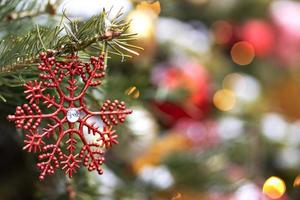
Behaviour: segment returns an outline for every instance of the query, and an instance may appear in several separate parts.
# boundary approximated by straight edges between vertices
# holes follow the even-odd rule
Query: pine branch
[[[17,20],[21,20],[23,19],[35,17],[43,14],[47,14],[54,15],[56,12],[56,8],[60,2],[62,0],[57,0],[53,2],[48,1],[32,0],[8,0],[4,1],[0,1],[0,20],[2,23],[5,22],[14,22]]]
[[[117,21],[115,18],[111,21],[107,21],[107,12],[103,11],[99,16],[95,16],[85,22],[72,21],[68,24],[64,23],[64,27],[60,24],[53,30],[46,27],[38,27],[28,33],[22,37],[15,37],[5,38],[0,44],[0,76],[6,74],[23,70],[25,66],[35,66],[38,62],[38,56],[39,52],[49,49],[53,50],[56,55],[65,55],[74,52],[83,51],[92,46],[92,47],[101,46],[103,42],[107,42],[111,48],[110,51],[120,55],[137,54],[132,48],[141,49],[126,42],[136,39],[135,34],[126,33],[129,27],[130,22]],[[124,53],[120,53],[121,51],[115,49],[123,49]],[[67,33],[64,35],[61,33]]]
[[[68,19],[68,17],[64,15],[59,25],[54,28],[37,26],[27,33],[22,35],[23,36],[12,35],[5,37],[0,43],[0,85],[10,87],[14,87],[22,85],[29,80],[36,79],[37,72],[36,67],[39,62],[39,53],[43,51],[51,50],[55,55],[57,59],[65,59],[65,56],[75,52],[83,58],[89,55],[95,54],[95,49],[98,54],[102,51],[104,44],[108,47],[107,52],[115,55],[119,55],[122,59],[133,57],[130,55],[139,55],[134,49],[142,49],[129,43],[137,38],[137,35],[128,32],[130,22],[125,22],[120,18],[123,14],[121,9],[111,20],[108,21],[109,13],[104,10],[101,14],[93,17],[86,21],[75,21]],[[4,99],[10,95],[7,95],[5,87],[0,88],[0,99]]]

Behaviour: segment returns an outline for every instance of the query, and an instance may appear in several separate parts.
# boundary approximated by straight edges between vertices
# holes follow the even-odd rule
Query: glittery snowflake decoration
[[[31,81],[25,84],[25,93],[29,103],[17,107],[14,115],[9,115],[8,120],[15,122],[17,128],[21,128],[27,130],[24,148],[23,149],[29,152],[39,152],[37,167],[40,171],[39,179],[43,180],[47,174],[54,174],[56,169],[61,168],[71,177],[81,165],[87,167],[89,171],[96,170],[99,174],[103,173],[102,165],[104,161],[104,154],[106,149],[110,148],[113,144],[117,144],[117,136],[113,127],[118,124],[124,122],[126,116],[133,111],[126,109],[124,102],[106,100],[98,111],[90,111],[85,102],[85,96],[89,87],[95,87],[101,84],[101,79],[105,76],[104,67],[104,56],[103,54],[98,57],[91,57],[90,63],[81,62],[76,55],[70,55],[61,61],[57,60],[53,52],[49,52],[40,54],[41,64],[37,67],[41,71],[40,76],[41,81]],[[103,123],[100,125],[89,119],[99,117]],[[46,108],[45,113],[42,112],[42,106]],[[87,139],[95,138],[91,141]]]

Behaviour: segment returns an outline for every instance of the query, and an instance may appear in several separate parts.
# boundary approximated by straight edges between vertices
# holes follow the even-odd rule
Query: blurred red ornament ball
[[[274,31],[272,26],[269,22],[260,20],[250,20],[243,24],[240,30],[240,34],[241,40],[246,41],[252,44],[255,50],[255,51],[256,56],[265,57],[263,56],[269,55],[272,51],[274,47],[275,40]]]
[[[153,82],[158,88],[158,90],[162,90],[167,91],[167,95],[163,99],[159,99],[154,100],[154,106],[165,116],[163,116],[169,124],[173,124],[178,120],[182,118],[186,118],[199,119],[203,118],[210,110],[210,79],[208,73],[204,67],[194,62],[190,62],[179,66],[175,65],[167,66],[166,65],[158,67],[153,71],[152,78]],[[175,97],[176,91],[180,91],[180,97]]]

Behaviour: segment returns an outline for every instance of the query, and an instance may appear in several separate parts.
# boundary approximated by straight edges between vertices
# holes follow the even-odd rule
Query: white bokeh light
[[[261,200],[261,194],[259,189],[255,184],[251,183],[246,183],[238,188],[234,195],[234,200]]]
[[[128,126],[134,135],[141,136],[153,135],[154,134],[157,132],[157,125],[154,120],[153,116],[145,109],[140,107],[135,107],[131,109],[135,111],[130,115],[128,115],[127,120],[129,124]]]
[[[290,123],[289,130],[287,140],[288,144],[294,146],[296,146],[300,144],[300,121],[297,121],[295,122],[291,124]]]
[[[225,140],[235,139],[236,138],[242,134],[244,130],[244,122],[241,120],[235,117],[224,117],[219,120],[218,127],[217,126],[218,133],[221,138]]]
[[[281,142],[286,138],[288,129],[288,124],[279,114],[273,113],[269,113],[264,116],[262,120],[262,132],[264,136],[270,140],[278,142]]]
[[[65,0],[58,9],[59,11],[66,10],[67,15],[74,17],[88,18],[92,16],[100,13],[103,9],[104,7],[107,11],[112,8],[111,16],[113,16],[122,8],[124,12],[128,12],[132,7],[132,3],[128,0]]]
[[[238,99],[239,99],[245,102],[251,102],[255,100],[259,97],[261,89],[259,84],[257,80],[255,78],[248,75],[243,75],[239,80],[238,78],[232,89],[235,93]]]
[[[159,189],[166,189],[172,186],[174,182],[174,179],[167,167],[163,166],[145,166],[139,173],[139,179],[146,183],[150,184],[158,188]]]
[[[212,42],[209,36],[207,29],[203,26],[196,28],[190,24],[174,19],[161,17],[158,21],[157,26],[157,38],[160,43],[170,43],[184,49],[189,49],[196,52],[201,53],[206,53],[210,49]],[[175,50],[180,48],[172,48]]]
[[[91,171],[93,172],[89,173],[90,178],[88,179],[92,185],[97,186],[99,187],[97,189],[100,194],[102,194],[108,198],[106,199],[114,199],[113,196],[114,193],[117,188],[123,184],[123,183],[113,171],[112,171],[108,168],[104,166],[105,173],[103,173],[100,177],[99,174],[95,171]]]
[[[142,38],[147,38],[153,34],[154,30],[154,16],[152,12],[151,11],[139,10],[135,10],[129,14],[128,19],[132,21],[131,22],[130,31],[133,33],[139,34],[137,35]]]
[[[298,168],[298,167],[300,163],[300,152],[297,148],[293,147],[285,147],[281,149],[277,157],[276,158],[276,162],[279,167],[284,168]]]
[[[300,25],[299,15],[300,7],[300,3],[295,1],[285,0],[276,0],[278,1],[274,1],[271,5],[271,15],[278,25],[282,27],[289,33],[298,37],[300,37],[299,31]]]

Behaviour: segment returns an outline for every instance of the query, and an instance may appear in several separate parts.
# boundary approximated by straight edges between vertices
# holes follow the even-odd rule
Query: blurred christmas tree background
[[[291,200],[300,199],[300,91],[300,1],[284,0],[163,0],[156,1],[122,0],[62,0],[58,1],[32,1],[34,6],[26,6],[27,12],[20,15],[20,1],[11,1],[16,4],[0,1],[0,35],[3,40],[15,34],[23,34],[37,25],[55,27],[60,21],[63,8],[70,18],[84,21],[101,12],[103,7],[115,13],[123,7],[126,19],[131,19],[131,32],[138,33],[138,40],[133,43],[145,49],[132,58],[114,56],[109,61],[108,74],[103,90],[95,90],[90,95],[95,102],[100,101],[102,97],[122,99],[129,103],[134,112],[127,118],[126,125],[120,128],[119,144],[106,153],[105,173],[101,176],[82,168],[70,181],[61,172],[39,183],[38,173],[35,167],[36,156],[22,151],[24,135],[16,130],[13,125],[6,120],[6,116],[14,111],[15,104],[26,101],[19,83],[25,72],[15,74],[7,80],[7,73],[0,73],[1,114],[0,155],[0,200],[47,199],[151,200],[266,200],[270,199]],[[265,181],[272,176],[280,178],[270,183]]]

